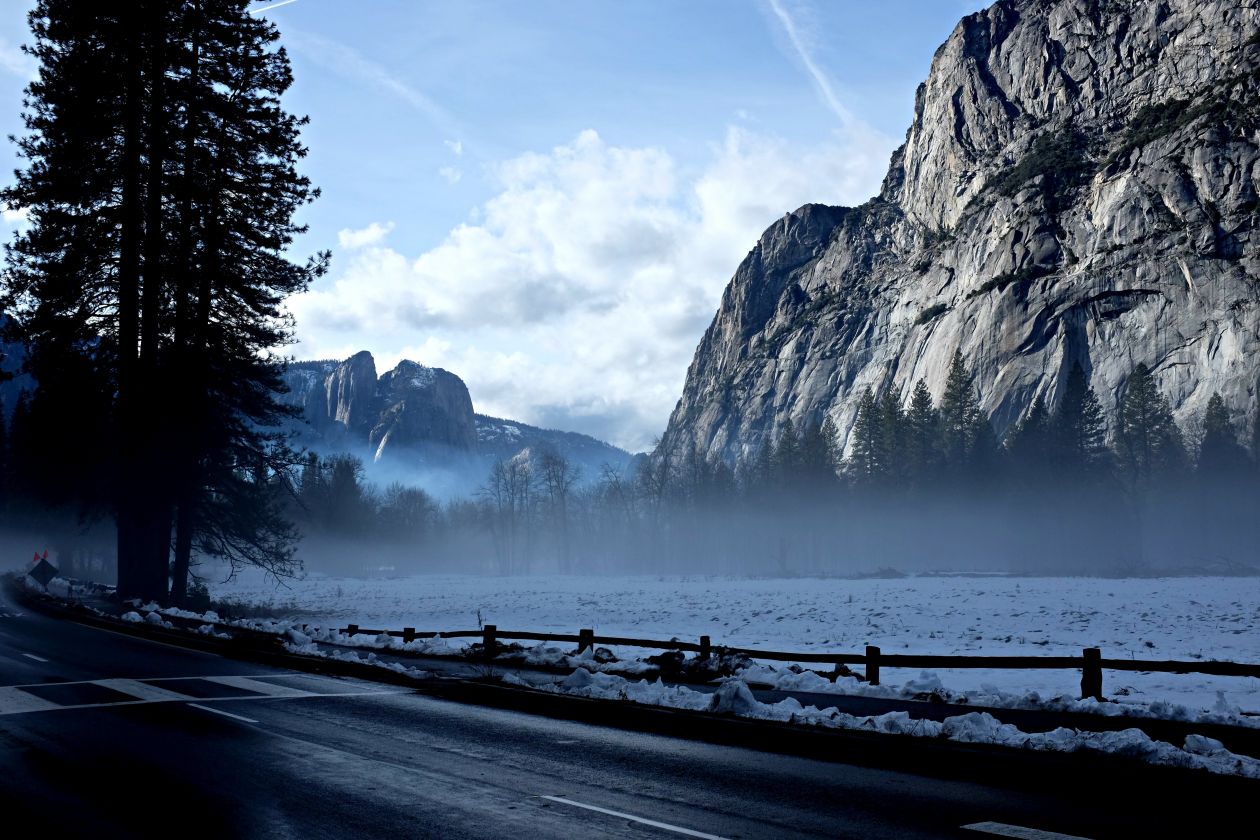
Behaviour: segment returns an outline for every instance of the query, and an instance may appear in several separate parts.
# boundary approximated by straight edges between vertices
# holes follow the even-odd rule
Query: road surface
[[[1159,836],[1169,823],[1153,809],[1149,791],[1071,785],[1029,785],[1010,778],[998,786],[825,762],[600,727],[456,703],[381,684],[296,673],[178,648],[32,613],[0,595],[0,825],[13,827],[41,820],[54,837],[442,838],[705,837],[742,838],[849,837],[1053,837],[1043,831],[1090,837]],[[1178,813],[1204,805],[1200,800],[1175,804]],[[1228,817],[1218,811],[1203,827]]]

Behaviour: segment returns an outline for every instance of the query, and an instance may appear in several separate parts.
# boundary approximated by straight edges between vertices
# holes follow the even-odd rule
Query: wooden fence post
[[[1083,663],[1081,685],[1081,698],[1083,699],[1091,697],[1099,701],[1103,701],[1102,685],[1101,652],[1099,648],[1084,648],[1083,653]]]
[[[593,629],[584,628],[579,630],[579,634],[578,653],[580,654],[594,647],[593,638],[594,634]]]
[[[483,630],[483,653],[488,657],[493,656],[494,652],[497,647],[497,626],[493,624],[485,624]]]
[[[866,666],[866,677],[870,685],[880,685],[880,648],[876,646],[871,646],[867,645],[865,650]]]
[[[402,636],[404,643],[409,643],[415,640],[415,629],[411,627],[404,627]]]
[[[702,635],[700,638],[700,645],[699,658],[706,660],[710,658],[711,652],[711,641],[709,635]]]
[[[359,626],[356,624],[349,624],[345,631],[347,635],[353,636],[358,634],[359,630]]]

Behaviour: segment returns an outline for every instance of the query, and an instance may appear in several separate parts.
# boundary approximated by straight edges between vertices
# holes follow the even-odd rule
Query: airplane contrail
[[[281,0],[281,1],[259,8],[249,10],[250,15],[257,15],[298,1],[296,0]]]

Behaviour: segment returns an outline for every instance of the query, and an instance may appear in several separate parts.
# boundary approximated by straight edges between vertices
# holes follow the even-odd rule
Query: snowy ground
[[[477,628],[479,619],[505,629],[571,633],[588,626],[598,634],[689,639],[710,634],[714,644],[768,649],[859,653],[869,643],[888,653],[957,654],[1079,655],[1082,647],[1099,646],[1105,658],[1260,660],[1260,578],[1131,579],[962,577],[879,580],[718,578],[714,577],[502,577],[439,575],[367,580],[309,575],[280,587],[258,575],[247,573],[229,583],[210,583],[214,598],[292,606],[285,616],[324,625],[354,623],[370,628],[440,630]],[[1260,679],[1106,671],[1103,693],[1125,703],[1177,703],[1195,711],[1260,710]],[[994,691],[1022,695],[1034,690],[1043,697],[1079,693],[1078,671],[937,671],[945,687],[957,691]],[[916,671],[884,670],[886,685],[921,678]]]

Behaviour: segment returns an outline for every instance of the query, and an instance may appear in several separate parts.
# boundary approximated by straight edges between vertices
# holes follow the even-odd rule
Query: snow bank
[[[698,711],[733,714],[749,718],[915,737],[939,738],[964,743],[974,743],[1053,752],[1093,752],[1120,755],[1155,764],[1204,770],[1215,773],[1260,778],[1260,760],[1228,752],[1219,741],[1199,735],[1189,735],[1183,748],[1152,739],[1140,729],[1132,728],[1114,732],[1092,732],[1063,728],[1044,733],[1026,733],[981,711],[950,717],[941,722],[911,718],[907,712],[892,712],[876,716],[853,716],[831,708],[804,706],[792,697],[770,705],[757,700],[743,679],[729,678],[712,694],[645,680],[632,682],[621,677],[578,669],[560,683],[532,687],[546,691]],[[525,685],[520,679],[510,678],[507,682]]]

